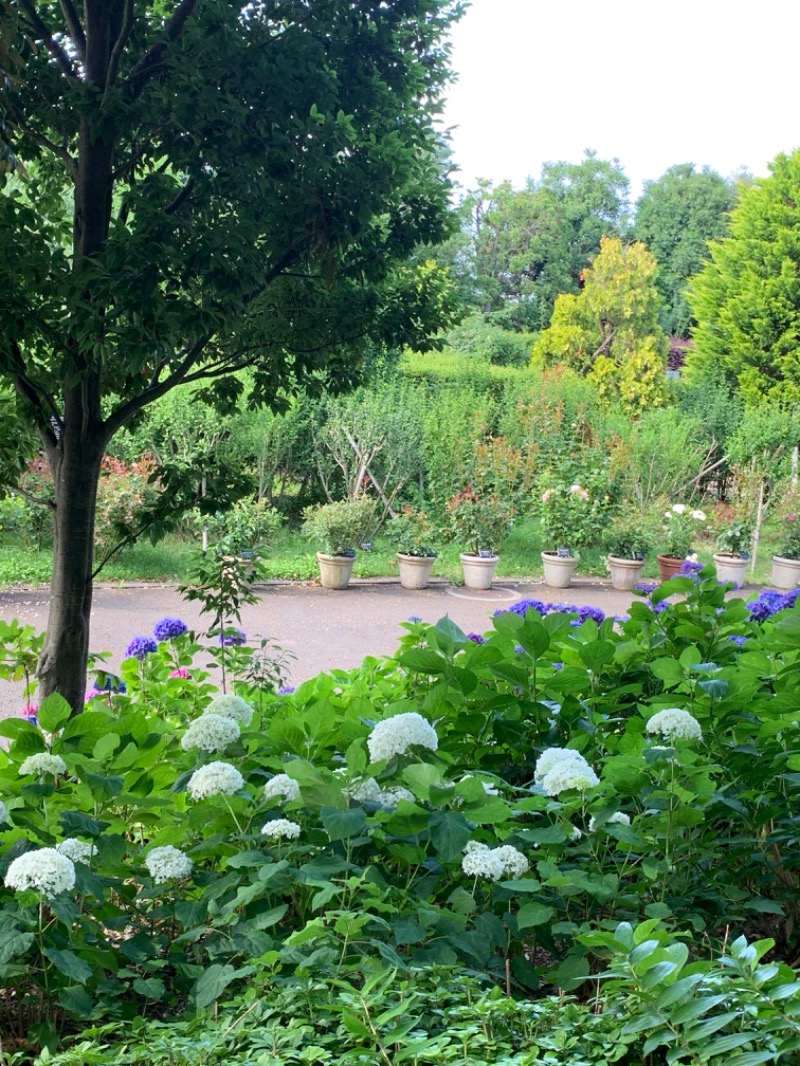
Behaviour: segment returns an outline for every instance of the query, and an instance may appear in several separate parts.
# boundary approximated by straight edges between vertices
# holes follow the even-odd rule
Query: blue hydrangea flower
[[[158,648],[156,641],[152,637],[146,636],[136,636],[129,644],[126,650],[126,658],[134,657],[142,661],[149,654],[157,652]]]
[[[247,638],[245,633],[241,630],[236,628],[231,628],[220,634],[219,641],[220,645],[224,647],[236,646],[240,646],[245,643]]]
[[[634,587],[635,590],[643,593],[649,595],[660,587],[659,582],[653,581],[645,581],[637,583]]]
[[[794,605],[797,597],[793,591],[786,595],[774,590],[763,590],[758,598],[747,605],[751,618],[757,622],[763,622],[780,611]]]
[[[747,637],[743,635],[732,635],[727,638],[728,641],[736,644],[740,647],[744,645],[747,641]]]
[[[588,619],[593,619],[599,626],[605,619],[605,614],[600,608],[588,606],[579,607],[579,625]]]
[[[483,636],[473,632],[467,634],[467,639],[471,641],[476,644],[485,644],[486,640]]]
[[[289,695],[295,693],[295,686],[287,685],[288,686],[283,686],[277,690],[277,695]]]
[[[703,564],[696,560],[686,559],[682,564],[679,572],[681,576],[689,576],[697,579],[703,569]]]
[[[166,617],[156,623],[154,630],[154,637],[158,642],[174,640],[188,632],[188,627],[181,619],[170,617]]]
[[[422,622],[422,618],[419,616],[413,615],[409,617],[408,622],[411,623],[418,623]]]

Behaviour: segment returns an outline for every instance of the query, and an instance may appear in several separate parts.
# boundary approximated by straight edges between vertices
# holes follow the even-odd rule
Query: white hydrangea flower
[[[462,860],[462,871],[469,877],[480,877],[493,881],[499,881],[504,875],[504,868],[502,859],[487,846],[470,841],[465,850],[465,854]]]
[[[556,765],[568,762],[577,762],[588,767],[588,764],[580,752],[573,749],[553,747],[545,750],[536,761],[534,772],[534,782],[541,785],[545,778]]]
[[[54,848],[42,848],[37,850],[27,852],[13,860],[9,866],[4,879],[6,886],[11,889],[19,891],[31,888],[39,892],[47,899],[51,899],[64,892],[71,891],[75,885],[75,867],[71,859],[60,853]]]
[[[647,720],[646,726],[647,732],[660,734],[666,738],[673,739],[677,738],[702,740],[702,730],[697,720],[687,711],[676,708],[668,708],[657,713]]]
[[[272,779],[267,782],[264,787],[264,798],[270,799],[279,797],[287,801],[291,801],[299,799],[301,794],[299,783],[284,773],[280,773],[275,775]]]
[[[388,759],[395,755],[404,754],[411,746],[421,746],[433,751],[438,749],[438,738],[435,730],[426,719],[416,712],[400,714],[377,723],[367,740],[371,761],[376,762]]]
[[[370,801],[380,803],[381,789],[375,778],[371,778],[366,779],[358,784],[355,788],[351,788],[349,793],[352,799],[358,802]]]
[[[410,790],[402,786],[396,786],[381,791],[378,802],[383,806],[395,807],[401,800],[406,800],[413,803],[416,802],[416,798]]]
[[[21,764],[19,768],[19,775],[24,776],[35,774],[40,775],[49,774],[56,775],[65,773],[67,769],[65,761],[59,756],[44,752],[28,756]]]
[[[154,848],[145,857],[145,865],[154,882],[160,884],[172,879],[182,879],[190,875],[193,867],[193,860],[181,850],[173,846],[168,845]]]
[[[614,813],[606,819],[604,825],[618,824],[630,826],[631,820],[629,816],[623,812],[617,812]],[[594,832],[597,826],[596,818],[592,816],[589,823],[589,831]]]
[[[194,772],[188,783],[188,791],[192,798],[197,800],[218,795],[232,795],[244,786],[244,779],[239,771],[231,764],[221,761],[215,761],[201,767]]]
[[[544,790],[549,796],[556,796],[565,791],[576,789],[583,792],[599,784],[599,779],[594,771],[584,758],[556,763],[544,777],[541,783]]]
[[[93,856],[97,853],[96,847],[92,844],[88,844],[75,838],[68,838],[56,845],[56,849],[60,854],[64,855],[74,863],[81,863],[88,864]]]
[[[287,819],[278,819],[268,822],[262,827],[261,834],[270,839],[280,839],[295,840],[300,836],[301,828],[299,824]]]
[[[576,826],[572,826],[571,830],[569,834],[569,838],[570,842],[577,842],[582,839],[583,833],[581,829]]]
[[[9,811],[6,805],[0,800],[0,824],[8,823],[9,819]]]
[[[233,719],[240,727],[245,728],[249,727],[253,718],[254,710],[252,706],[240,697],[230,694],[222,694],[213,698],[205,709],[202,715],[217,715]]]
[[[707,517],[705,513],[702,510],[698,509],[691,512],[691,517],[695,520],[701,522],[705,522]]]
[[[516,848],[510,845],[503,845],[492,850],[492,854],[499,858],[502,864],[504,875],[512,879],[517,879],[529,871],[530,867],[528,859]]]
[[[236,720],[230,717],[214,714],[205,713],[190,724],[181,740],[181,746],[186,751],[197,748],[208,753],[219,753],[240,738],[240,729]]]
[[[686,512],[687,508],[685,504],[674,504],[671,509],[674,513],[678,515],[682,515]]]

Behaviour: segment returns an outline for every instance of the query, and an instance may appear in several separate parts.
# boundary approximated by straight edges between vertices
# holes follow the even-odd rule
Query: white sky
[[[521,187],[527,176],[538,177],[543,161],[581,161],[584,148],[594,148],[602,159],[618,158],[631,182],[632,202],[639,196],[643,180],[659,178],[672,164],[687,162],[709,166],[726,176],[743,167],[756,176],[766,175],[769,160],[800,145],[800,4],[787,0],[667,0],[472,0],[472,6],[452,32],[452,65],[460,78],[449,90],[444,125],[459,127],[452,131],[453,154],[462,172],[455,176],[465,188],[473,188],[479,176]]]

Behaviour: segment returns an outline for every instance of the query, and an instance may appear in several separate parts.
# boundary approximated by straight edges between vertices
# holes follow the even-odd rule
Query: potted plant
[[[397,545],[397,556],[401,587],[413,590],[421,589],[427,586],[437,554],[431,546],[431,526],[424,511],[417,510],[410,506],[406,506],[387,523],[387,531]]]
[[[620,516],[610,525],[605,543],[608,554],[607,561],[613,588],[625,591],[632,590],[640,580],[646,556],[653,548],[654,539],[652,531],[642,516]]]
[[[494,550],[509,529],[513,519],[513,507],[494,492],[479,492],[471,483],[464,490],[455,494],[447,504],[450,527],[454,538],[466,547],[460,556],[464,574],[464,583],[468,588],[490,589],[499,558]]]
[[[734,582],[738,587],[744,584],[750,557],[749,552],[753,535],[753,526],[751,522],[740,520],[735,520],[724,526],[719,532],[717,538],[718,550],[713,557],[717,572],[718,580],[722,582]]]
[[[779,542],[778,554],[774,555],[772,561],[773,565],[772,584],[779,589],[788,590],[795,588],[800,580],[800,515],[790,512],[781,523],[781,538]]]
[[[550,546],[541,553],[545,584],[555,588],[566,588],[570,586],[573,574],[580,559],[575,550],[584,541],[587,522],[592,513],[592,502],[589,490],[576,481],[570,484],[558,483],[548,485],[540,495],[539,517],[545,543]]]
[[[707,516],[702,510],[694,509],[683,503],[677,503],[670,506],[664,513],[664,523],[660,540],[663,546],[662,551],[658,556],[661,581],[677,575],[686,559],[693,551],[693,542],[699,530],[707,520]]]
[[[317,554],[322,586],[331,589],[343,589],[348,585],[356,556],[356,548],[372,534],[375,523],[375,502],[363,495],[354,499],[334,502],[309,508],[304,513],[304,534],[321,546]]]

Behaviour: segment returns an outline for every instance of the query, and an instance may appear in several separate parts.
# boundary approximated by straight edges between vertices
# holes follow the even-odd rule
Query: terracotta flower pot
[[[679,574],[682,566],[685,561],[685,558],[666,555],[658,555],[657,558],[659,566],[660,579],[662,582]]]

